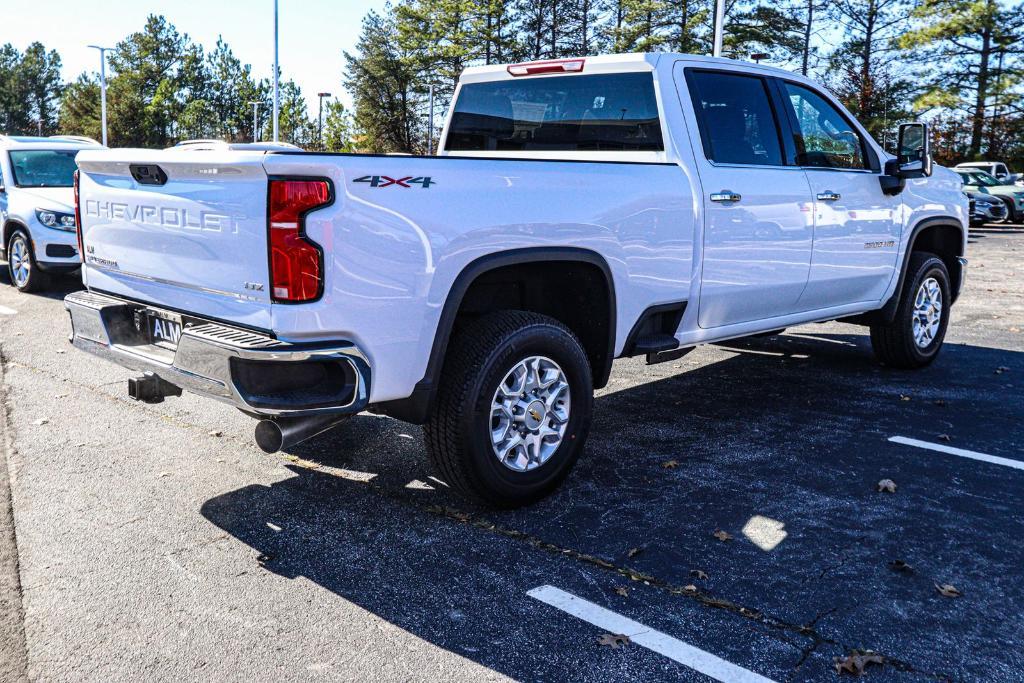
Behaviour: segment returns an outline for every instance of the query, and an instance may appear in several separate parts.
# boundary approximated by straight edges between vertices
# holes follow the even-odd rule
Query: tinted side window
[[[793,116],[794,136],[797,147],[797,164],[804,166],[835,168],[866,169],[863,140],[846,118],[829,102],[813,91],[785,81],[782,85]]]
[[[778,128],[765,82],[762,78],[719,72],[687,71],[686,77],[696,111],[705,153],[708,159],[721,163],[760,165],[784,165]]]
[[[595,75],[550,76],[463,85],[455,105],[446,142],[446,149],[452,151],[497,150],[529,151],[534,150],[572,151],[664,151],[661,129],[652,73],[623,73]]]

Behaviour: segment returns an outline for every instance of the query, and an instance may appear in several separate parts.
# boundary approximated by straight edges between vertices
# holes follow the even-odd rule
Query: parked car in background
[[[1022,174],[1010,172],[1007,166],[1003,162],[983,161],[977,161],[975,162],[965,162],[958,164],[954,167],[957,170],[979,170],[989,174],[1005,184],[1014,184],[1022,180]]]
[[[102,145],[89,138],[69,136],[37,137],[0,136],[0,257],[7,260],[11,284],[23,291],[36,291],[45,288],[50,273],[75,270],[80,266],[74,205],[73,178],[76,169],[75,158],[79,151],[86,149],[104,149]]]
[[[989,194],[1001,200],[1007,206],[1009,222],[1018,223],[1024,221],[1024,188],[1016,185],[1004,183],[988,173],[980,170],[956,168],[956,171],[964,182],[964,192],[973,192],[979,194]]]
[[[125,149],[84,152],[78,157],[84,290],[66,296],[74,346],[141,373],[129,382],[129,396],[154,403],[187,390],[226,402],[257,418],[256,441],[265,451],[285,450],[365,409],[424,425],[425,444],[441,480],[471,498],[500,506],[524,505],[553,490],[573,467],[590,429],[594,389],[606,386],[614,357],[643,356],[652,364],[674,360],[698,345],[836,318],[868,327],[876,356],[891,368],[923,368],[938,355],[964,276],[968,201],[956,173],[932,164],[925,123],[901,125],[897,159],[889,156],[826,89],[801,75],[747,62],[666,53],[604,56],[468,68],[461,74],[436,158],[215,149],[195,152]]]
[[[1002,200],[992,195],[970,191],[966,193],[970,200],[970,219],[971,225],[980,225],[988,223],[1001,223],[1006,221],[1008,217],[1008,208]]]

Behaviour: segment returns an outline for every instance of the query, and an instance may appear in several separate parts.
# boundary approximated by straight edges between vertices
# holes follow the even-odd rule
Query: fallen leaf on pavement
[[[878,492],[882,492],[895,493],[897,488],[896,484],[893,480],[889,479],[883,479],[878,482],[877,487]]]
[[[619,586],[620,587],[615,587],[614,592],[623,597],[629,597],[628,588]]]
[[[723,530],[717,529],[713,534],[714,537],[723,542],[730,541],[733,537],[729,533]]]
[[[707,580],[709,577],[707,573],[702,570],[697,569],[690,571],[690,576],[695,578],[699,580]]]
[[[936,583],[935,586],[938,591],[942,596],[947,597],[954,598],[962,596],[962,592],[954,586],[950,584],[941,584]]]
[[[679,464],[677,460],[672,459],[661,463],[661,467],[667,469],[672,469],[677,468]]]
[[[602,646],[609,646],[614,649],[627,645],[630,641],[629,637],[621,634],[609,634],[605,633],[598,637],[598,644]]]
[[[889,565],[890,568],[895,571],[905,573],[913,573],[913,567],[901,559],[897,559],[890,562]]]
[[[836,658],[835,663],[835,668],[838,674],[848,673],[858,677],[862,675],[868,665],[873,664],[882,665],[885,661],[884,657],[871,651],[855,651],[848,656],[841,658]]]

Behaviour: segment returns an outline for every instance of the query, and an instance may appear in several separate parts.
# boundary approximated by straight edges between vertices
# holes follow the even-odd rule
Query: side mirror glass
[[[930,176],[932,171],[932,162],[927,124],[921,123],[900,124],[897,149],[898,174],[904,178],[916,178]]]

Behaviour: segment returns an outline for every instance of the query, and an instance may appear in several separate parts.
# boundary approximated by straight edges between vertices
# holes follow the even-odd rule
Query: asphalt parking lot
[[[968,286],[955,308],[946,347],[933,367],[917,372],[893,372],[874,363],[864,329],[836,323],[791,329],[781,335],[701,348],[677,361],[646,368],[640,359],[619,361],[595,405],[595,422],[585,454],[563,489],[529,509],[497,513],[467,506],[431,477],[419,428],[366,414],[285,454],[266,456],[251,441],[253,421],[225,406],[187,395],[152,407],[134,403],[124,395],[127,372],[69,348],[62,296],[78,286],[68,278],[49,296],[28,296],[0,287],[0,364],[7,466],[0,469],[0,510],[9,482],[17,547],[0,511],[0,679],[60,680],[710,680],[700,669],[734,680],[816,681],[836,678],[835,659],[870,649],[882,658],[864,673],[868,680],[1020,681],[1024,675],[1024,468],[1024,406],[1024,228],[972,229]],[[598,642],[607,633],[633,636],[618,648]],[[944,597],[935,584],[954,586],[960,597]],[[895,493],[876,490],[883,478],[896,482]],[[895,436],[937,446],[937,450],[892,440]]]

